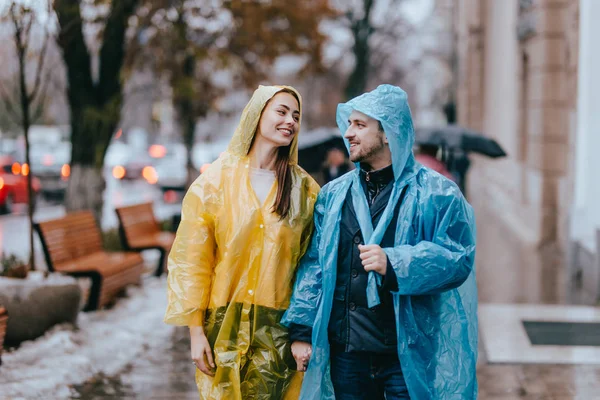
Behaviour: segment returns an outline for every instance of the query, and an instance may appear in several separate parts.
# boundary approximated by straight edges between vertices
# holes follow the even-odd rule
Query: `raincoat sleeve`
[[[301,260],[306,253],[308,249],[311,244],[312,239],[312,235],[314,231],[314,216],[306,225],[303,230],[301,237],[300,246],[300,251],[299,256]],[[314,198],[317,196],[315,194],[312,201],[315,202]]]
[[[297,271],[295,283],[290,305],[283,317],[281,323],[289,327],[291,324],[302,325],[312,327],[315,319],[322,292],[322,270],[319,261],[319,245],[321,238],[321,231],[325,205],[323,191],[318,196],[314,211],[314,228],[312,237],[308,249],[301,260]]]
[[[384,249],[397,277],[399,295],[431,295],[459,287],[466,280],[473,268],[475,253],[475,228],[472,208],[461,195],[450,192],[449,194],[431,196],[422,208],[424,237],[430,239],[421,241],[415,245],[401,245],[391,248]]]
[[[201,176],[191,187],[183,200],[181,220],[173,246],[168,259],[168,304],[164,322],[170,324],[184,326],[203,326],[205,311],[208,306],[214,262],[215,247],[214,228],[214,216],[208,211],[203,198],[207,196],[205,185],[202,184]]]

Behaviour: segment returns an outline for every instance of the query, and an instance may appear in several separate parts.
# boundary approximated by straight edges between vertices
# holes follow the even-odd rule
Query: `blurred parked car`
[[[15,204],[28,204],[27,176],[30,172],[29,166],[18,162],[12,156],[4,155],[0,155],[0,211],[4,213],[11,213]],[[34,192],[34,201],[40,190],[40,180],[33,176],[32,181],[32,188]]]
[[[153,167],[156,180],[156,185],[160,187],[160,189],[164,191],[171,190],[185,190],[187,183],[187,175],[185,159],[179,159],[175,157],[165,157],[155,161]]]
[[[148,175],[149,168],[146,167],[152,167],[152,158],[145,153],[136,153],[138,154],[131,155],[120,164],[115,165],[112,169],[112,173],[113,177],[119,180],[135,180],[144,178],[144,174]]]
[[[147,152],[143,153],[138,153],[133,156],[129,156],[127,160],[121,159],[119,164],[112,166],[112,174],[116,179],[125,180],[143,179],[150,184],[155,185],[165,192],[172,190],[180,191],[186,189],[187,183],[187,178],[186,163],[187,159],[185,146],[180,143],[170,143],[166,144],[154,144],[149,147]]]
[[[33,148],[31,154],[31,170],[33,175],[39,179],[41,186],[40,190],[43,197],[47,199],[60,200],[64,199],[70,174],[71,143],[65,142],[60,142],[47,146]]]

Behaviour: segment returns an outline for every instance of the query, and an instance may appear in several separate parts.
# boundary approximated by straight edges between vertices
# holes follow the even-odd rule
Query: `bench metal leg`
[[[160,255],[158,264],[154,275],[157,277],[160,277],[164,271],[167,254],[167,250],[163,248],[158,248],[159,252],[160,250]]]
[[[98,273],[93,272],[89,273],[79,275],[84,276],[91,278],[91,285],[89,297],[87,302],[84,308],[84,311],[93,311],[99,309],[99,303],[102,286],[102,276]]]

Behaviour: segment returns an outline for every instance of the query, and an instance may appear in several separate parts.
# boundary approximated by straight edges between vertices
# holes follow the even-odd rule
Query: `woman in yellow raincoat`
[[[197,365],[196,379],[201,399],[270,399],[297,398],[301,383],[301,377],[291,353],[287,329],[278,323],[289,304],[297,263],[307,248],[312,230],[313,207],[319,190],[317,183],[298,165],[298,134],[300,127],[301,97],[294,88],[280,86],[259,86],[242,113],[241,119],[227,150],[192,184],[183,201],[181,222],[168,261],[168,306],[164,322],[190,327],[192,361]]]

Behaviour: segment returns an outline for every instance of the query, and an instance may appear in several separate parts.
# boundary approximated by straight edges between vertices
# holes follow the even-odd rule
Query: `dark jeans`
[[[353,353],[332,351],[331,358],[331,377],[334,388],[336,400],[393,400],[410,399],[408,391],[403,375],[400,363],[396,354]]]

